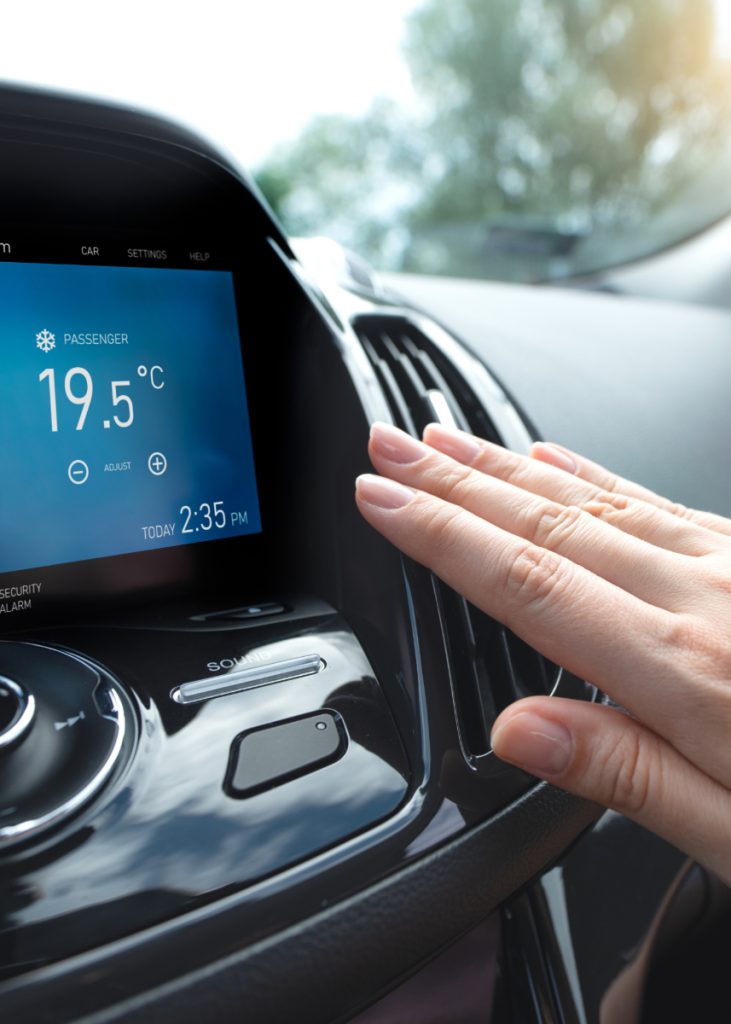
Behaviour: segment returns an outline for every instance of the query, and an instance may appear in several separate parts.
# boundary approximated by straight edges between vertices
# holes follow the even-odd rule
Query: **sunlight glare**
[[[731,0],[715,0],[716,38],[716,44],[717,52],[722,56],[727,58],[731,56]]]

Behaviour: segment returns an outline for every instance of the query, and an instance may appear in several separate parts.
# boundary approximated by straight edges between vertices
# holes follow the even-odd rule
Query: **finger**
[[[731,793],[680,755],[673,747],[638,722],[615,709],[556,698],[528,698],[513,705],[498,717],[491,736],[495,755],[559,787],[621,813],[668,840],[731,884]]]
[[[429,568],[478,607],[513,630],[546,657],[599,687],[669,742],[698,767],[731,788],[731,694],[726,680],[731,677],[731,655],[724,635],[693,615],[672,613],[645,602],[563,557],[534,545],[450,503],[382,477],[368,476],[358,478],[356,496],[360,511],[371,525],[407,554]]]
[[[560,469],[566,470],[610,493],[634,497],[664,510],[677,518],[690,521],[711,531],[731,537],[731,520],[711,513],[690,509],[671,501],[640,485],[619,476],[602,466],[563,447],[550,443],[538,443],[532,446],[531,453],[534,459],[550,464]]]
[[[402,551],[430,569],[487,614],[501,621],[551,660],[599,686],[620,703],[652,722],[652,713],[669,718],[686,691],[682,678],[673,679],[659,645],[648,640],[668,630],[675,617],[646,603],[557,554],[538,547],[436,497],[380,477],[365,475],[357,479],[356,500],[364,518]],[[638,689],[628,682],[639,674],[646,678],[646,685]],[[622,623],[622,643],[618,645],[616,623]]]
[[[725,538],[689,521],[668,514],[654,522],[655,505],[646,504],[640,512],[635,512],[634,505],[640,501],[608,491],[553,464],[516,453],[466,433],[431,424],[424,431],[424,442],[472,468],[564,505],[588,506],[594,502],[603,519],[608,519],[610,509],[616,510],[611,525],[641,539],[677,553],[694,555],[710,553],[726,543]],[[667,517],[673,518],[672,531],[667,522]],[[676,528],[679,522],[685,527],[680,533]]]
[[[563,506],[460,463],[388,424],[375,424],[372,429],[369,452],[374,465],[381,473],[406,485],[429,492],[541,547],[560,554],[652,604],[672,610],[680,610],[688,603],[688,561],[684,556],[650,547],[644,542],[615,529],[600,517],[576,506]]]
[[[720,550],[727,551],[731,539],[637,498],[630,498],[606,492],[603,496],[585,505],[586,510],[615,528],[657,547],[690,557],[701,557],[716,553]]]

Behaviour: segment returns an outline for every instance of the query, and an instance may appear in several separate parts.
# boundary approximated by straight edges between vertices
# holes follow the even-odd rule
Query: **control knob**
[[[17,642],[0,642],[0,851],[24,843],[55,828],[89,803],[106,785],[134,749],[135,711],[125,691],[102,667],[77,654],[48,646]]]

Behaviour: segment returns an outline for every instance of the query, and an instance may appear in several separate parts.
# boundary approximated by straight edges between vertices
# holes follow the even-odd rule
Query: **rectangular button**
[[[237,797],[248,796],[269,787],[298,777],[337,760],[345,752],[346,732],[340,716],[331,711],[324,711],[250,731],[235,739],[231,752],[225,787],[229,794]]]

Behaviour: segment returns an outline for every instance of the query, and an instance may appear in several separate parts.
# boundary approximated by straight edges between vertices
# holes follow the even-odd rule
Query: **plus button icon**
[[[164,474],[167,468],[167,458],[160,452],[153,452],[148,459],[148,468],[151,474],[155,476],[160,476]]]

